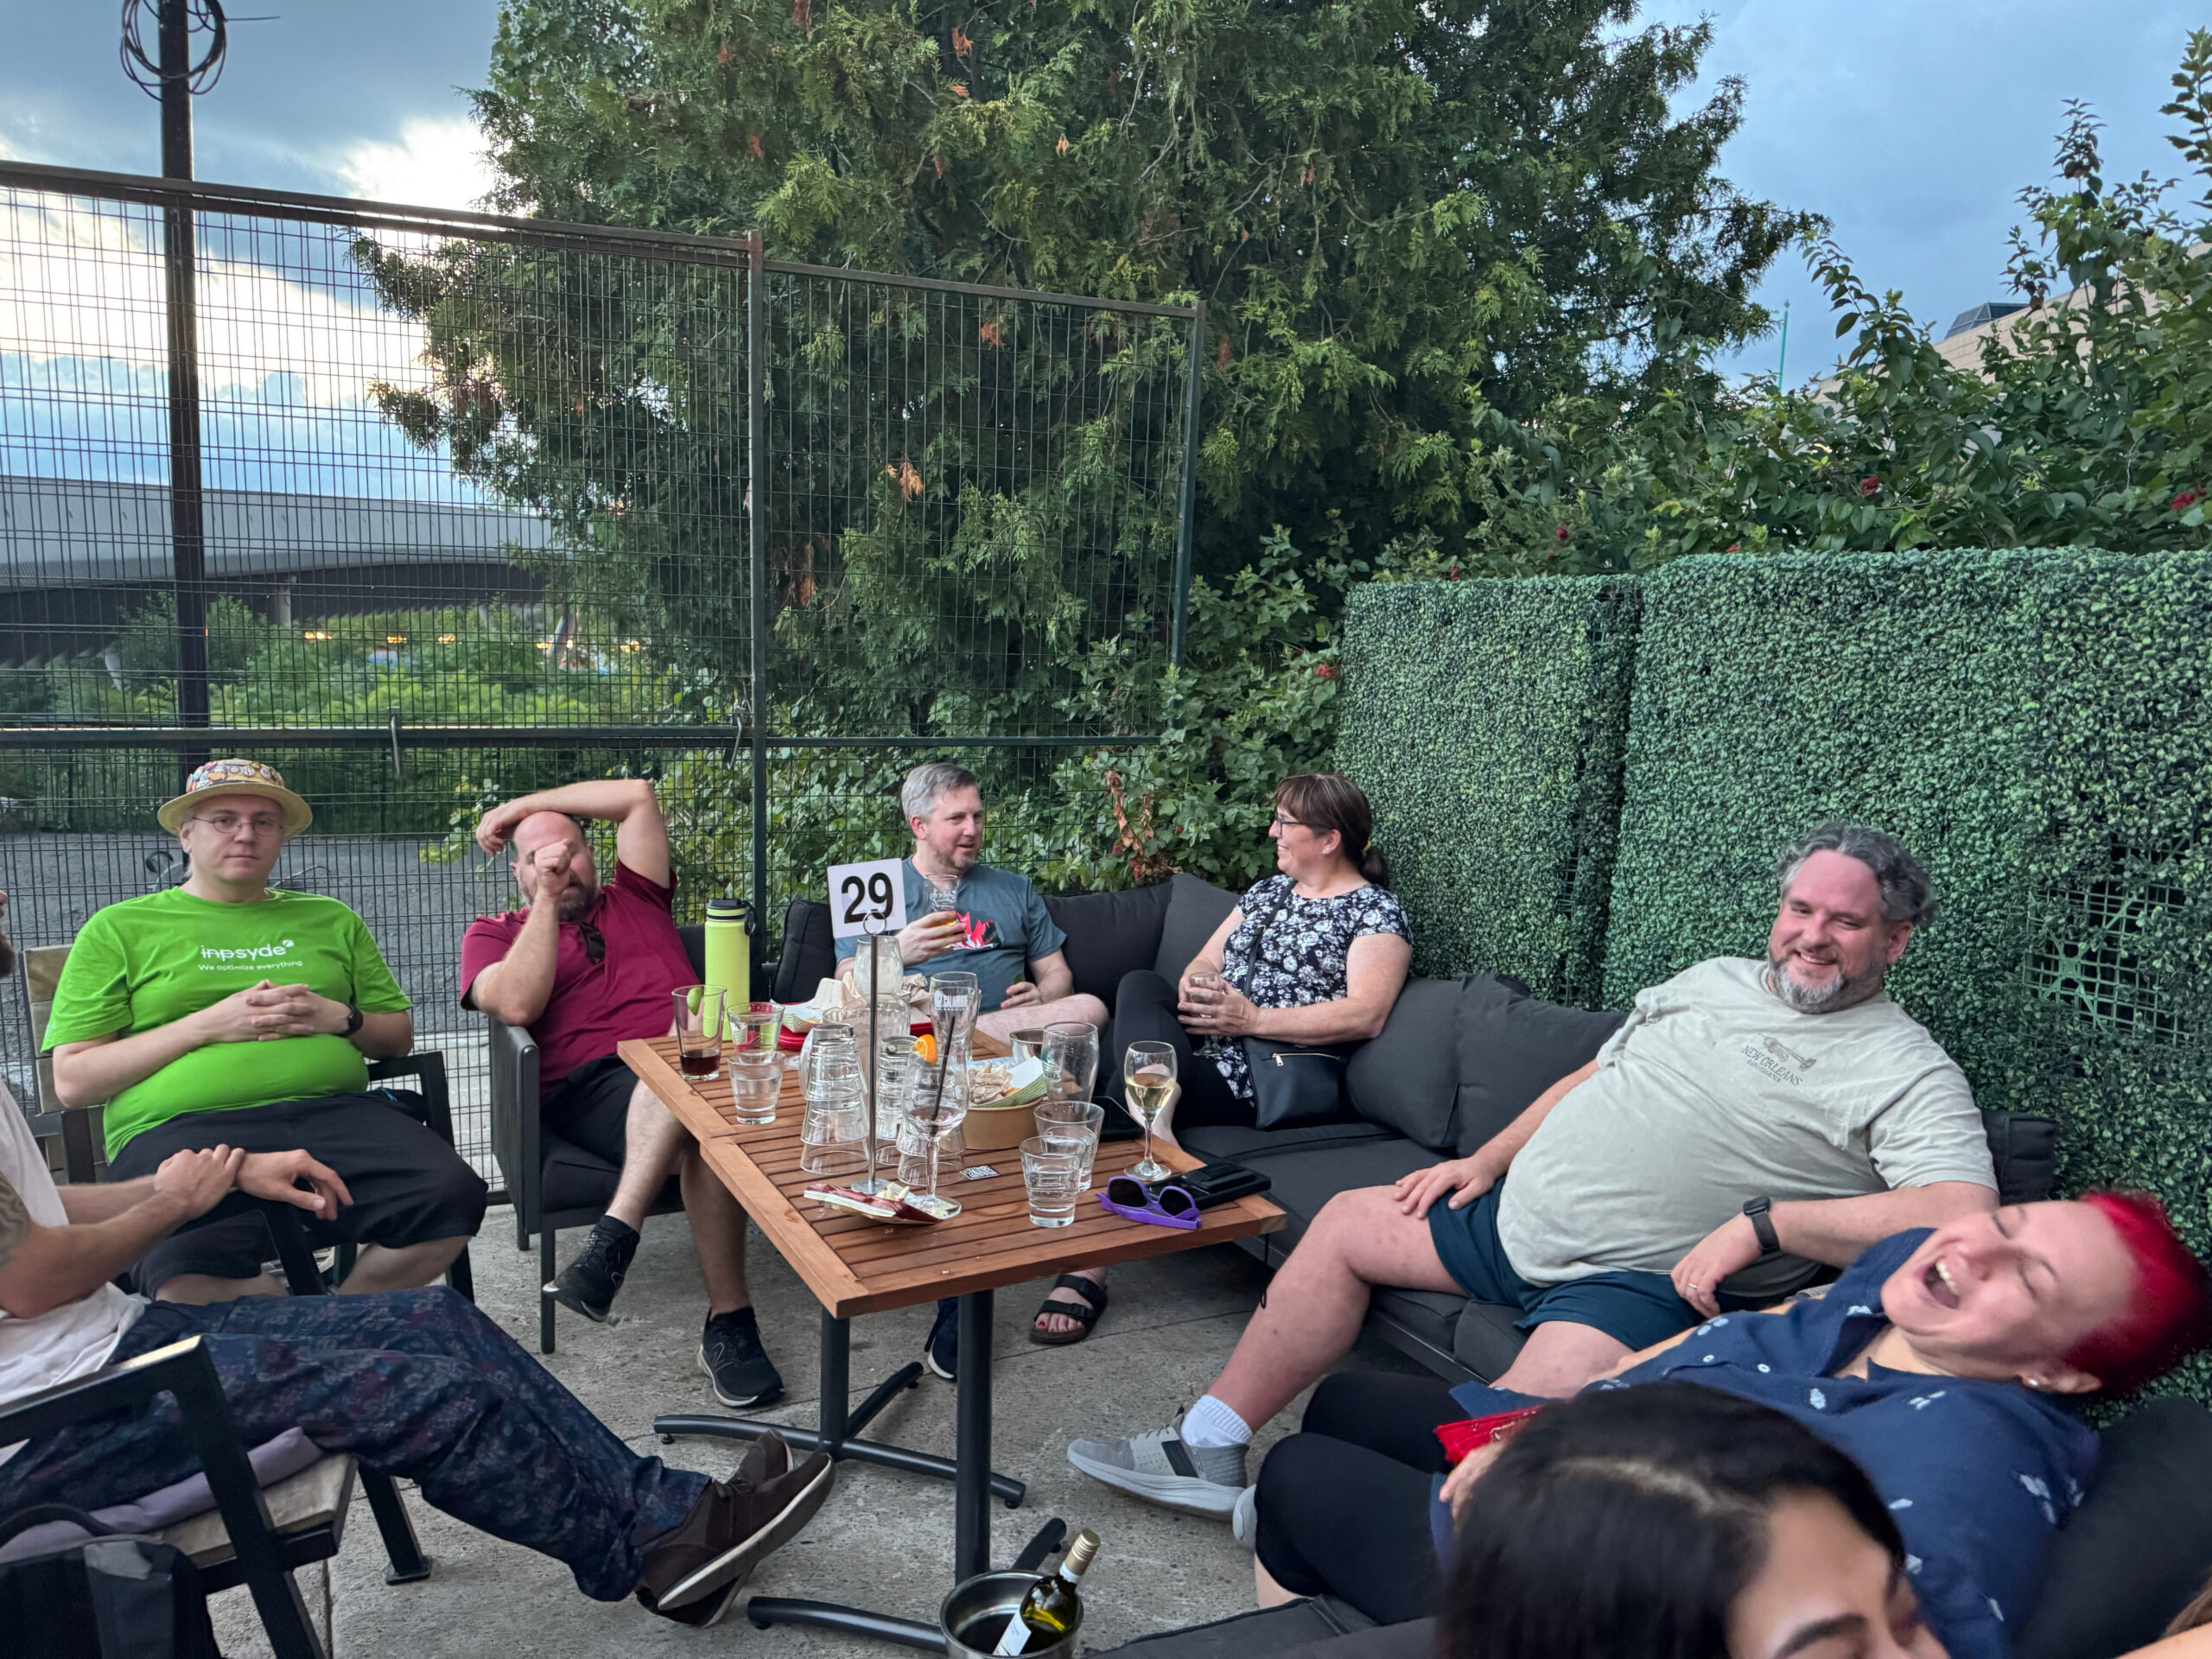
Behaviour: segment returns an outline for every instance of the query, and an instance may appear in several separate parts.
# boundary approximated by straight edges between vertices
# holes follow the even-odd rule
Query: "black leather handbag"
[[[1257,1128],[1270,1129],[1340,1117],[1346,1109],[1345,1079],[1351,1045],[1305,1045],[1247,1037],[1241,1039],[1254,1090]],[[1261,925],[1259,938],[1287,910],[1287,899],[1280,901]]]
[[[1345,1083],[1348,1047],[1305,1046],[1248,1038],[1241,1039],[1254,1088],[1257,1128],[1270,1129],[1339,1117],[1345,1111]]]

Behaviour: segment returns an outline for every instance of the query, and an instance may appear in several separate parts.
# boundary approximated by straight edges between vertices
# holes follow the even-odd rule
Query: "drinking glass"
[[[1128,1172],[1147,1183],[1170,1179],[1175,1172],[1153,1157],[1152,1135],[1154,1125],[1173,1094],[1177,1071],[1177,1053],[1172,1044],[1160,1041],[1144,1041],[1129,1044],[1126,1052],[1124,1071],[1125,1093],[1130,1109],[1139,1116],[1145,1128],[1144,1158]]]
[[[1020,1152],[1031,1225],[1046,1228],[1058,1228],[1072,1225],[1076,1204],[1082,1190],[1079,1154],[1067,1146],[1039,1137],[1031,1137],[1021,1142]]]
[[[758,1125],[775,1122],[782,1073],[778,1042],[780,1019],[771,1006],[759,1005],[730,1016],[730,1036],[725,1050],[733,1090],[733,1116],[735,1122]]]
[[[1099,1062],[1099,1041],[1097,1027],[1087,1022],[1058,1022],[1046,1027],[1040,1053],[1046,1066],[1049,1096],[1059,1100],[1088,1101],[1091,1098]]]
[[[899,1143],[907,1096],[918,1058],[912,1035],[903,1031],[897,1035],[881,1038],[875,1062],[876,1149],[878,1164],[896,1166],[899,1156]]]
[[[932,1018],[941,1058],[964,1066],[969,1060],[975,1019],[979,1009],[980,990],[977,976],[973,973],[957,971],[937,974],[930,978]]]
[[[1010,1060],[1016,1065],[1041,1055],[1046,1035],[1045,1028],[1032,1028],[1016,1030],[1009,1034]]]
[[[1102,1104],[1087,1100],[1049,1101],[1033,1109],[1039,1136],[1055,1145],[1076,1150],[1079,1155],[1080,1184],[1085,1191],[1091,1187],[1094,1161],[1105,1114]]]
[[[805,1103],[801,1130],[800,1169],[810,1175],[834,1176],[867,1173],[864,1084],[858,1055],[847,1046],[834,1042],[825,1046],[818,1043],[808,1058],[804,1073]]]
[[[692,985],[672,992],[676,1032],[678,1037],[680,1071],[691,1082],[711,1080],[720,1076],[723,1032],[725,1026],[725,989],[718,986]]]
[[[925,916],[943,912],[957,912],[959,880],[957,877],[950,885],[941,885],[934,877],[925,877],[921,899],[922,914]]]
[[[911,1201],[939,1219],[949,1219],[961,1213],[958,1202],[939,1197],[940,1152],[944,1141],[963,1122],[968,1108],[967,1082],[963,1070],[941,1054],[938,1062],[917,1064],[909,1093],[906,1114],[906,1127],[925,1146],[928,1157],[928,1192]]]

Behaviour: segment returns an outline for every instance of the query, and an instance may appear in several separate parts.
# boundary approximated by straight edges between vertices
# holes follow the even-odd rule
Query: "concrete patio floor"
[[[1224,1526],[1143,1505],[1079,1476],[1064,1459],[1068,1440],[1157,1427],[1202,1392],[1230,1351],[1265,1281],[1258,1264],[1230,1245],[1116,1268],[1111,1307],[1090,1340],[1069,1349],[1041,1349],[1026,1339],[1042,1285],[1001,1290],[996,1303],[994,1464],[1030,1486],[1019,1511],[992,1503],[994,1560],[1003,1565],[1050,1516],[1099,1530],[1104,1547],[1085,1584],[1087,1651],[1104,1649],[1145,1633],[1224,1617],[1251,1606],[1251,1561]],[[766,1658],[903,1650],[831,1632],[753,1628],[738,1608],[715,1630],[697,1632],[652,1617],[631,1602],[594,1604],[578,1594],[563,1567],[448,1521],[403,1486],[434,1573],[420,1585],[386,1586],[380,1542],[365,1506],[358,1500],[328,1583],[336,1653],[431,1659],[483,1655],[672,1655],[738,1646]],[[657,1412],[719,1410],[696,1358],[704,1297],[683,1217],[652,1220],[612,1325],[600,1328],[563,1313],[550,1369],[634,1447],[713,1474],[726,1473],[743,1449],[735,1442],[686,1440],[663,1448],[649,1427]],[[947,1484],[849,1463],[839,1466],[837,1490],[806,1532],[764,1566],[749,1592],[823,1599],[928,1619],[951,1580],[951,1487]],[[770,1415],[810,1426],[817,1389],[817,1304],[754,1232],[752,1281],[764,1331],[789,1392]],[[537,1258],[515,1251],[511,1211],[490,1213],[472,1252],[480,1305],[535,1352]],[[918,1352],[933,1311],[927,1305],[854,1322],[852,1369],[854,1399]],[[869,1436],[950,1456],[954,1449],[954,1389],[927,1376],[876,1420]],[[226,1655],[267,1652],[245,1591],[216,1598],[217,1627]],[[1348,1363],[1404,1370],[1408,1364],[1379,1345],[1363,1344]],[[1260,1451],[1295,1425],[1295,1409],[1262,1432]],[[564,1255],[583,1235],[563,1235]]]

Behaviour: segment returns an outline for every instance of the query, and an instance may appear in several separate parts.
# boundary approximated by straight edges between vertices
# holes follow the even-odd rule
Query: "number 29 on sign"
[[[891,859],[831,866],[827,872],[834,939],[880,932],[891,933],[904,928],[908,924],[901,860]]]

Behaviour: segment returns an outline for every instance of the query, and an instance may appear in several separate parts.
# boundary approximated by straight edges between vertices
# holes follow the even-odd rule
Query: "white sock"
[[[1249,1446],[1255,1433],[1236,1412],[1211,1394],[1204,1395],[1187,1412],[1178,1432],[1184,1444],[1193,1446]]]

